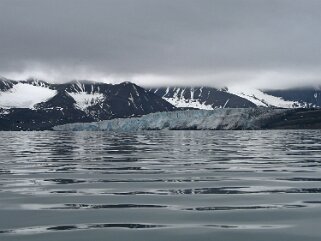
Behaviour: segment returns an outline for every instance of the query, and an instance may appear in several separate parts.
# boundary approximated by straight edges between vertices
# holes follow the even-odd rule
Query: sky
[[[0,0],[0,75],[12,79],[22,79],[33,77],[59,83],[77,79],[84,79],[114,83],[129,81],[145,86],[184,85],[204,85],[218,87],[239,85],[260,88],[286,88],[302,86],[321,86],[321,0],[315,0]]]

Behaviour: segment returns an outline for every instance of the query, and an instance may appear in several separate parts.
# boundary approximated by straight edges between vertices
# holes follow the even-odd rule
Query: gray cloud
[[[0,74],[9,77],[21,78],[33,75],[55,81],[64,81],[76,78],[85,78],[108,81],[132,80],[140,84],[148,85],[163,84],[204,84],[218,86],[237,84],[245,84],[261,87],[284,87],[310,84],[315,85],[321,84],[321,27],[321,1],[317,0],[196,0],[18,0],[0,0]]]

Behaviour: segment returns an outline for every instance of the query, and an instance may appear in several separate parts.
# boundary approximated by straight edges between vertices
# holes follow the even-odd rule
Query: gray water
[[[301,240],[299,241],[321,240],[321,131],[305,131],[154,131],[139,133],[75,132],[0,132],[0,240],[46,241],[57,240],[84,240],[169,241],[209,240],[222,241]]]

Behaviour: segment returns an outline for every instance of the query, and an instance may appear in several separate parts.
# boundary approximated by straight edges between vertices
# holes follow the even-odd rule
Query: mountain
[[[299,88],[295,89],[277,90],[269,90],[263,91],[267,94],[274,96],[279,97],[287,101],[294,101],[299,102],[302,106],[306,107],[311,108],[321,107],[321,92],[320,88]]]
[[[221,89],[206,87],[169,87],[165,88],[155,88],[149,89],[149,91],[161,97],[175,106],[180,108],[212,110],[216,108],[239,108],[264,107],[291,108],[317,108],[321,107],[321,91],[314,88],[281,90],[262,90],[245,87],[228,87]]]
[[[125,82],[114,85],[103,83],[84,81],[75,81],[63,84],[51,84],[41,80],[31,79],[23,81],[15,81],[2,78],[0,81],[0,130],[39,130],[50,129],[55,125],[74,122],[83,122],[98,121],[116,118],[123,118],[133,116],[139,116],[154,112],[171,111],[176,109],[175,107],[160,97],[130,82]]]
[[[250,101],[244,98],[238,96],[234,94],[230,93],[225,89],[219,89],[207,87],[168,87],[166,88],[158,88],[150,89],[150,92],[155,94],[161,97],[173,105],[177,107],[184,108],[199,109],[212,110],[216,108],[243,108],[256,107],[256,105]]]
[[[31,79],[18,81],[0,78],[0,130],[41,130],[52,129],[53,126],[77,122],[98,122],[118,118],[135,117],[157,112],[165,112],[186,109],[200,109],[211,110],[219,108],[239,108],[270,107],[293,108],[317,108],[321,106],[321,91],[316,89],[266,90],[259,90],[247,88],[237,88],[233,87],[220,89],[207,87],[175,87],[146,89],[129,82],[124,82],[116,85],[87,81],[76,81],[60,84],[53,84],[37,79]]]
[[[5,91],[12,88],[13,86],[13,85],[17,84],[17,81],[9,80],[5,78],[1,77],[0,78],[0,91]]]
[[[294,99],[290,100],[286,100],[280,96],[276,96],[269,92],[265,90],[254,89],[252,88],[246,87],[240,86],[242,87],[237,87],[233,86],[226,89],[227,92],[237,95],[250,101],[256,105],[256,106],[271,107],[289,108],[293,108],[306,107],[306,104],[299,101],[300,100]]]

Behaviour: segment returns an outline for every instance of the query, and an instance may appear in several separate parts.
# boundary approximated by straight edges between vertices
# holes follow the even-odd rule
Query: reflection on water
[[[156,228],[160,228],[164,226],[160,225],[138,224],[116,224],[112,223],[114,224],[92,224],[70,225],[57,226],[45,227],[35,227],[23,228],[11,230],[0,231],[0,233],[7,234],[29,234],[42,233],[46,233],[56,231],[60,231],[81,230],[96,229],[117,228],[137,229]]]
[[[196,131],[154,131],[139,133],[77,132],[0,132],[0,240],[114,240],[213,240],[281,240],[321,240],[319,229],[321,219],[321,131],[214,131],[210,132]]]

